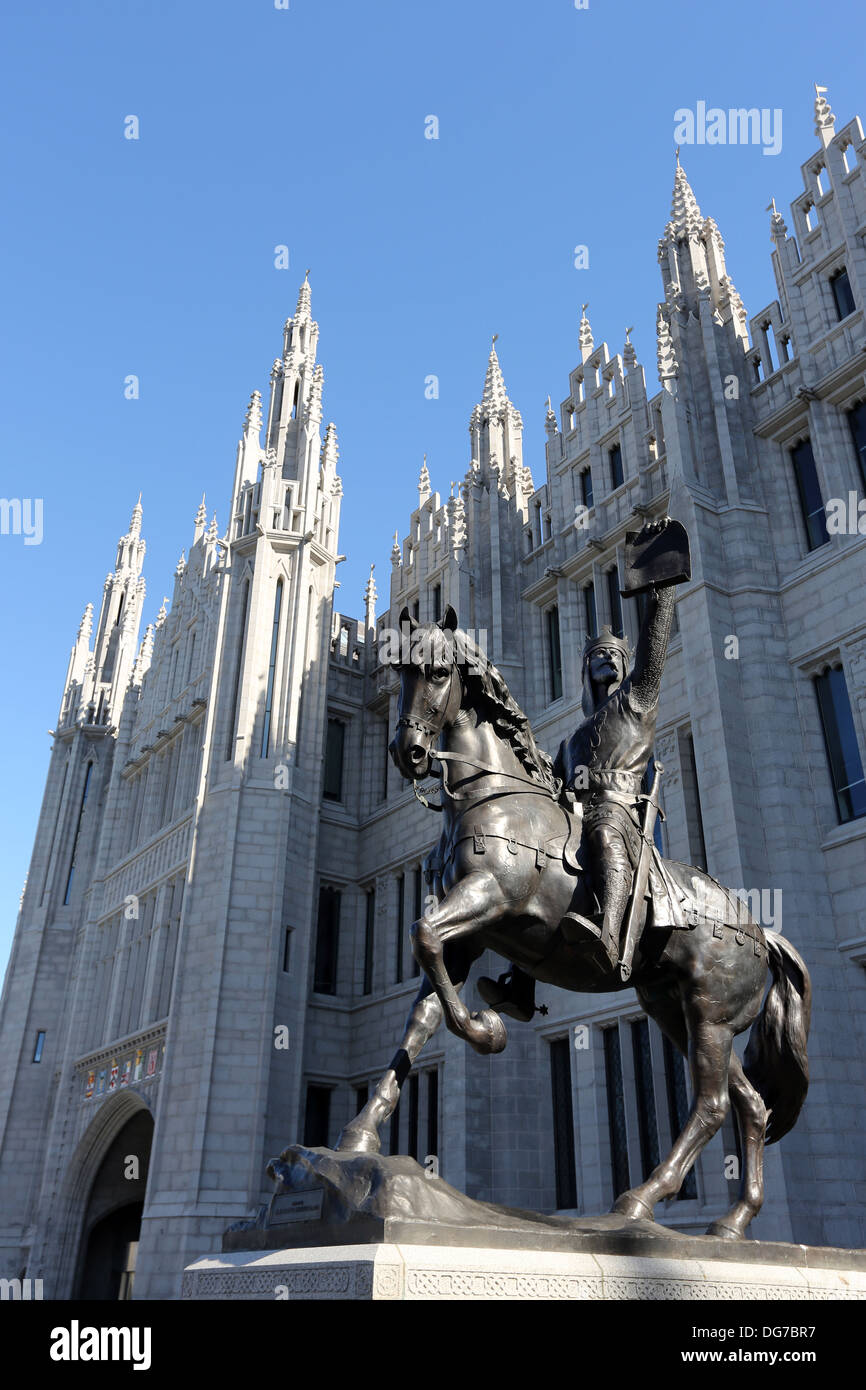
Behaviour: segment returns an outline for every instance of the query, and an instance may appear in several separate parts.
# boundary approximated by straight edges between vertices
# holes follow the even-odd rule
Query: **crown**
[[[584,661],[586,661],[594,650],[602,647],[615,649],[623,653],[627,663],[631,660],[632,653],[627,639],[617,636],[607,624],[601,628],[598,634],[587,638],[584,648]]]

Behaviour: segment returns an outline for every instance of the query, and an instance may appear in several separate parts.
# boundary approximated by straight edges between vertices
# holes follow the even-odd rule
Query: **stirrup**
[[[602,926],[585,917],[573,912],[567,912],[560,929],[570,948],[601,975],[608,976],[615,970],[619,963],[619,949],[616,940],[606,938]],[[570,930],[566,923],[571,923],[576,930]]]

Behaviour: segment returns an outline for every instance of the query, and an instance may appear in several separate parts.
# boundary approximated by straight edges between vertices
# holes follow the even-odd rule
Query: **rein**
[[[442,792],[454,802],[467,801],[474,793],[474,788],[461,793],[450,788],[448,784],[447,771],[447,761],[461,762],[484,774],[509,778],[533,789],[536,793],[545,795],[555,800],[553,793],[542,784],[530,778],[485,764],[462,754],[442,751],[438,752],[431,751],[427,756],[442,764]],[[413,794],[426,808],[439,812],[444,810],[444,805],[431,803],[418,787],[417,782],[413,778]],[[514,795],[519,794],[516,790],[503,789],[503,795]]]

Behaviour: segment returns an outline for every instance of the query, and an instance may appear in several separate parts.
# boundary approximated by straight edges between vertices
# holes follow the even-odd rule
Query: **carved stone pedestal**
[[[803,1247],[766,1247],[771,1251],[799,1252],[800,1262],[752,1259],[742,1262],[732,1250],[729,1259],[705,1258],[701,1250],[688,1257],[649,1255],[617,1255],[556,1250],[484,1248],[462,1246],[381,1243],[260,1251],[230,1251],[197,1260],[184,1272],[182,1298],[194,1300],[408,1300],[761,1300],[866,1299],[866,1270],[863,1252],[810,1251]],[[831,1253],[847,1264],[846,1256],[859,1256],[860,1269],[808,1265],[807,1258]],[[750,1253],[755,1254],[762,1248],[753,1242]]]

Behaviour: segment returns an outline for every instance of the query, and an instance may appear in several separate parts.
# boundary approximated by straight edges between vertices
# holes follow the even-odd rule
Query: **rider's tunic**
[[[644,802],[641,798],[642,781],[652,753],[658,706],[643,710],[631,700],[632,680],[629,675],[612,695],[599,706],[560,747],[554,767],[563,784],[583,806],[583,827],[588,833],[606,823],[620,835],[633,869],[637,866],[642,839],[641,812]],[[683,925],[679,894],[664,869],[656,847],[652,844],[648,886],[655,925]]]

